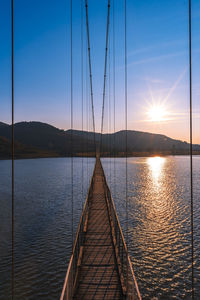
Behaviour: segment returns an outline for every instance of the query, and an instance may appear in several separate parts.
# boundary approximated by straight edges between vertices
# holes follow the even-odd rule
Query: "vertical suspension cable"
[[[92,75],[91,58],[90,47],[90,43],[89,26],[88,9],[88,7],[87,0],[85,0],[86,18],[87,37],[88,47],[88,56],[89,64],[90,82],[90,87],[91,97],[92,115],[93,126],[94,140],[94,149],[96,155],[96,141],[95,124],[94,107],[93,94],[93,90]]]
[[[109,35],[109,93],[108,97],[109,103],[109,145],[110,157],[109,161],[110,167],[109,165],[110,169],[110,185],[111,183],[111,35]]]
[[[82,137],[83,135],[83,0],[81,0],[81,90],[82,106]],[[82,209],[83,211],[83,180],[84,176],[83,171],[83,157],[84,149],[84,145],[82,142],[82,163],[81,161],[82,169],[82,173],[81,171],[82,179],[82,198],[81,196]]]
[[[125,8],[124,12],[125,16],[124,28],[125,34],[125,42],[124,46],[125,56],[125,146],[126,164],[126,173],[125,177],[126,183],[126,190],[125,194],[126,200],[126,235],[127,249],[128,247],[128,202],[127,185],[128,176],[127,167],[127,5],[126,0],[125,1]]]
[[[116,96],[115,91],[116,93],[115,86],[115,0],[113,0],[113,115],[114,113],[113,122],[114,140],[114,195],[116,198],[116,148],[115,150],[116,145],[116,141],[115,130],[116,130],[115,125],[115,106]]]
[[[100,152],[101,154],[102,146],[102,138],[103,130],[104,114],[105,98],[106,85],[107,69],[107,60],[108,44],[109,31],[110,17],[110,0],[108,0],[108,4],[107,17],[107,21],[106,38],[106,42],[105,55],[105,59],[104,74],[104,78],[103,91],[103,95],[102,112],[101,126],[101,130],[100,147]]]
[[[190,188],[191,194],[190,193],[191,199],[191,260],[192,274],[191,278],[192,294],[192,300],[194,300],[194,230],[193,226],[194,222],[193,217],[193,152],[192,154],[193,149],[192,142],[193,144],[192,118],[192,56],[191,37],[191,0],[189,0],[189,87],[190,107],[190,180],[191,190]]]
[[[87,185],[89,181],[88,164],[89,161],[88,156],[89,152],[88,145],[89,134],[88,133],[89,129],[88,124],[88,108],[89,104],[88,95],[88,72],[87,55],[87,41],[86,44],[86,65],[85,63],[86,69],[86,121],[87,137],[86,141],[87,157]]]
[[[128,225],[129,220],[128,209],[129,211],[128,194],[128,187],[127,180],[128,182],[127,155],[127,131],[128,127],[127,118],[127,106],[128,102],[127,87],[127,1],[125,0],[125,6],[124,10],[125,20],[124,24],[125,40],[124,48],[125,54],[125,78],[125,144],[126,150],[125,148],[126,158],[126,167],[125,173],[126,173],[125,177],[126,185],[125,189],[126,189],[125,193],[126,201],[126,236],[127,250],[129,250],[129,234],[128,236],[129,223]],[[129,293],[128,289],[129,285],[128,283],[129,275],[127,270],[127,276],[126,280],[127,284],[127,293]],[[127,261],[127,265],[126,267],[128,271],[128,259]]]
[[[73,217],[74,209],[74,205],[73,184],[73,145],[73,26],[72,28],[73,22],[73,14],[72,16],[73,11],[72,0],[71,1],[70,8],[71,18],[71,22],[70,26],[71,32],[70,31],[71,46],[71,77],[71,219],[72,225],[71,223],[72,229],[72,252],[73,250],[74,232],[74,221]]]
[[[12,300],[14,299],[14,290],[15,268],[14,257],[15,253],[14,248],[14,241],[15,219],[15,215],[14,196],[14,143],[15,139],[14,132],[14,7],[13,0],[11,0],[11,91],[12,111],[12,284]]]

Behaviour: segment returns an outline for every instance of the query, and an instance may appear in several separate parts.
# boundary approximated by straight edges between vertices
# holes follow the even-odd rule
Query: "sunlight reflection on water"
[[[128,188],[129,210],[129,239],[128,244],[129,250],[136,276],[143,299],[149,300],[155,297],[160,300],[165,299],[191,299],[191,255],[190,212],[190,179],[189,157],[146,157],[142,158],[128,158]],[[103,164],[113,196],[123,230],[125,229],[126,216],[125,207],[125,158],[117,159],[115,166],[116,172],[116,178],[111,178],[109,175],[110,164],[114,170],[114,160],[110,159],[104,159]],[[200,237],[198,229],[200,226],[200,206],[199,202],[200,186],[199,168],[200,157],[194,157],[194,188],[195,238],[195,249],[196,263],[195,265],[196,295],[199,295],[200,289],[200,263],[199,259],[200,253],[199,247],[200,241]]]
[[[163,166],[165,162],[166,158],[162,157],[151,157],[147,158],[147,163],[151,172],[152,172],[152,177],[155,184],[159,184],[159,178],[162,176]]]

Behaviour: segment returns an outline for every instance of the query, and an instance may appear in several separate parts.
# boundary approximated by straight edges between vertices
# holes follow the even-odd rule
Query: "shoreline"
[[[146,153],[140,154],[138,153],[134,155],[126,155],[128,156],[122,155],[110,155],[112,156],[106,155],[102,155],[101,158],[134,158],[139,157],[137,158],[150,157],[159,157],[178,156],[186,156],[190,157],[190,154],[178,153],[174,154],[170,153],[162,154],[164,153],[154,153],[150,154]],[[52,155],[46,156],[23,156],[15,157],[14,160],[36,159],[58,158],[95,158],[95,156],[93,155],[80,155],[68,156]],[[12,157],[0,157],[0,161],[11,160],[12,160]],[[193,153],[192,156],[200,156],[200,153]]]

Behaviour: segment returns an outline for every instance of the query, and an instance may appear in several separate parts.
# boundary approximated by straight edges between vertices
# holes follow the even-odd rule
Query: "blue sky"
[[[165,134],[171,137],[189,140],[189,123],[188,54],[188,1],[182,0],[167,1],[127,0],[128,82],[128,129],[132,129]],[[70,0],[42,0],[14,0],[15,66],[15,122],[32,120],[43,121],[65,129],[70,128]],[[94,100],[96,127],[100,131],[101,108],[102,101],[106,24],[107,0],[88,0],[94,94]],[[11,119],[10,77],[11,63],[10,52],[10,1],[0,0],[0,120],[9,123]],[[116,130],[124,129],[124,4],[123,0],[115,0],[116,68]],[[199,102],[200,92],[200,4],[199,0],[192,0],[193,94],[194,141],[200,143],[200,106]],[[73,0],[73,74],[74,106],[74,127],[81,130],[81,0]],[[107,83],[105,119],[104,132],[113,131],[113,109],[109,120],[109,104],[113,108],[113,49],[112,45],[113,29],[113,0],[111,2],[110,63],[110,91]],[[84,129],[91,129],[91,111],[89,125],[86,121],[89,96],[85,25],[85,10],[83,10],[84,24]],[[153,106],[163,106],[166,112],[166,116],[161,122],[155,122],[149,119],[147,112]]]

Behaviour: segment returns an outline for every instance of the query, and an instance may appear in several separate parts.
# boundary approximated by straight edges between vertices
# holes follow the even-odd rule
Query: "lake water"
[[[191,299],[191,266],[190,203],[190,180],[189,157],[173,157],[128,158],[128,169],[129,233],[128,247],[135,273],[143,299]],[[15,161],[15,299],[59,299],[71,251],[71,197],[72,193],[71,158],[52,158],[50,159],[39,159],[19,160]],[[0,161],[0,288],[0,299],[11,299],[11,188],[11,161]],[[122,228],[125,229],[126,216],[125,205],[125,158],[112,159],[107,158],[102,160],[108,183],[110,185]],[[94,165],[94,159],[83,158],[73,158],[73,167],[74,227],[77,227]],[[194,228],[195,262],[195,299],[200,299],[200,184],[200,156],[195,156],[194,161]]]

